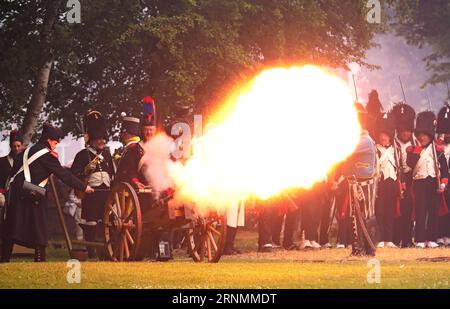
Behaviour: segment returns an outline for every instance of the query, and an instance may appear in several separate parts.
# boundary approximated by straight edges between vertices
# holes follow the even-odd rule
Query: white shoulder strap
[[[8,161],[11,167],[13,166],[13,161],[12,157],[8,155],[7,158]]]
[[[31,177],[29,169],[29,165],[30,165],[36,160],[43,155],[49,152],[50,151],[46,148],[40,150],[34,154],[29,158],[28,157],[30,147],[24,151],[23,161],[23,165],[13,177],[11,177],[10,182],[11,183],[13,182],[16,176],[22,172],[24,172],[25,180],[29,182],[31,181]],[[45,182],[46,184],[46,181],[42,181]]]
[[[392,146],[390,148],[378,147],[377,145],[377,148],[380,152],[381,154],[378,160],[380,165],[384,162],[389,162],[395,169],[396,167],[395,160],[396,159],[392,158],[392,151],[396,151],[395,150]]]
[[[413,176],[415,176],[416,175],[418,171],[417,170],[420,165],[422,165],[427,156],[429,155],[432,150],[433,144],[431,144],[425,149],[421,151],[420,157],[415,166],[413,170]]]

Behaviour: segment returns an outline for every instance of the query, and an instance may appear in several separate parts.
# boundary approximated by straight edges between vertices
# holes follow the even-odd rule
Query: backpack
[[[369,179],[374,178],[377,174],[377,159],[376,146],[374,142],[368,134],[362,134],[359,142],[355,150],[351,156],[344,162],[342,171],[345,176],[349,176],[353,175],[357,178]]]

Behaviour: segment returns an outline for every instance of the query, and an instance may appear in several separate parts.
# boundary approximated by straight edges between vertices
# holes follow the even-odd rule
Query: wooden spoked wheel
[[[104,211],[104,229],[105,249],[106,257],[113,261],[131,261],[135,260],[140,247],[142,234],[142,224],[140,203],[137,195],[134,189],[127,183],[120,183],[113,188],[108,196]]]
[[[187,230],[187,239],[189,252],[194,261],[199,262],[206,261],[211,263],[215,263],[219,261],[224,248],[226,236],[226,222],[224,216],[216,213],[211,213],[210,215],[203,217],[199,217],[192,222],[192,228]]]

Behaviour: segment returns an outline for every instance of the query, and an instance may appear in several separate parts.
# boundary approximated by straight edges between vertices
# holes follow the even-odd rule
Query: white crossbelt
[[[432,151],[432,147],[434,147],[433,143],[432,145],[431,143],[425,150],[424,149],[420,155],[419,159],[416,164],[413,170],[413,179],[415,179],[417,175],[418,171],[418,167],[422,165],[426,159],[427,156],[429,156],[431,151]]]
[[[8,155],[7,158],[9,163],[12,168],[13,165],[13,158],[12,157]]]
[[[28,157],[29,152],[30,148],[27,148],[24,152],[23,160],[23,164],[22,166],[14,176],[10,179],[9,183],[11,184],[14,180],[16,176],[22,172],[24,172],[24,176],[26,181],[31,182],[31,176],[30,172],[29,167],[33,162],[50,151],[46,148],[42,149],[34,154],[29,158]],[[42,187],[43,187],[47,184],[48,178],[46,178],[38,185]]]

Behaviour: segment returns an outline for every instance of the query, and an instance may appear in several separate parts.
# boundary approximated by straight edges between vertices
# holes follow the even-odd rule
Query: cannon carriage
[[[51,176],[50,180],[61,223],[64,231],[68,250],[71,257],[81,260],[86,258],[83,250],[73,249],[73,245],[80,245],[88,247],[96,247],[103,259],[117,262],[128,261],[139,261],[146,257],[152,251],[150,247],[155,245],[154,240],[158,238],[158,233],[170,232],[176,229],[181,230],[184,235],[184,243],[191,258],[196,262],[209,262],[214,263],[219,261],[224,248],[226,236],[226,227],[225,216],[214,209],[201,214],[194,204],[184,203],[177,200],[168,192],[156,192],[150,188],[136,190],[127,182],[118,183],[111,189],[104,207],[104,213],[101,228],[103,232],[101,241],[91,242],[70,239],[65,222],[60,202],[58,198],[53,176]]]
[[[156,233],[176,229],[181,229],[185,231],[185,240],[189,253],[195,262],[203,261],[212,262],[219,261],[224,245],[226,227],[225,218],[216,211],[210,211],[206,214],[200,214],[193,204],[182,203],[174,199],[171,194],[163,193],[159,194],[150,189],[143,189],[135,190],[130,184],[123,182],[113,187],[105,205],[103,221],[106,257],[114,261],[130,261],[142,259],[148,251],[148,247],[151,242],[149,238]]]

